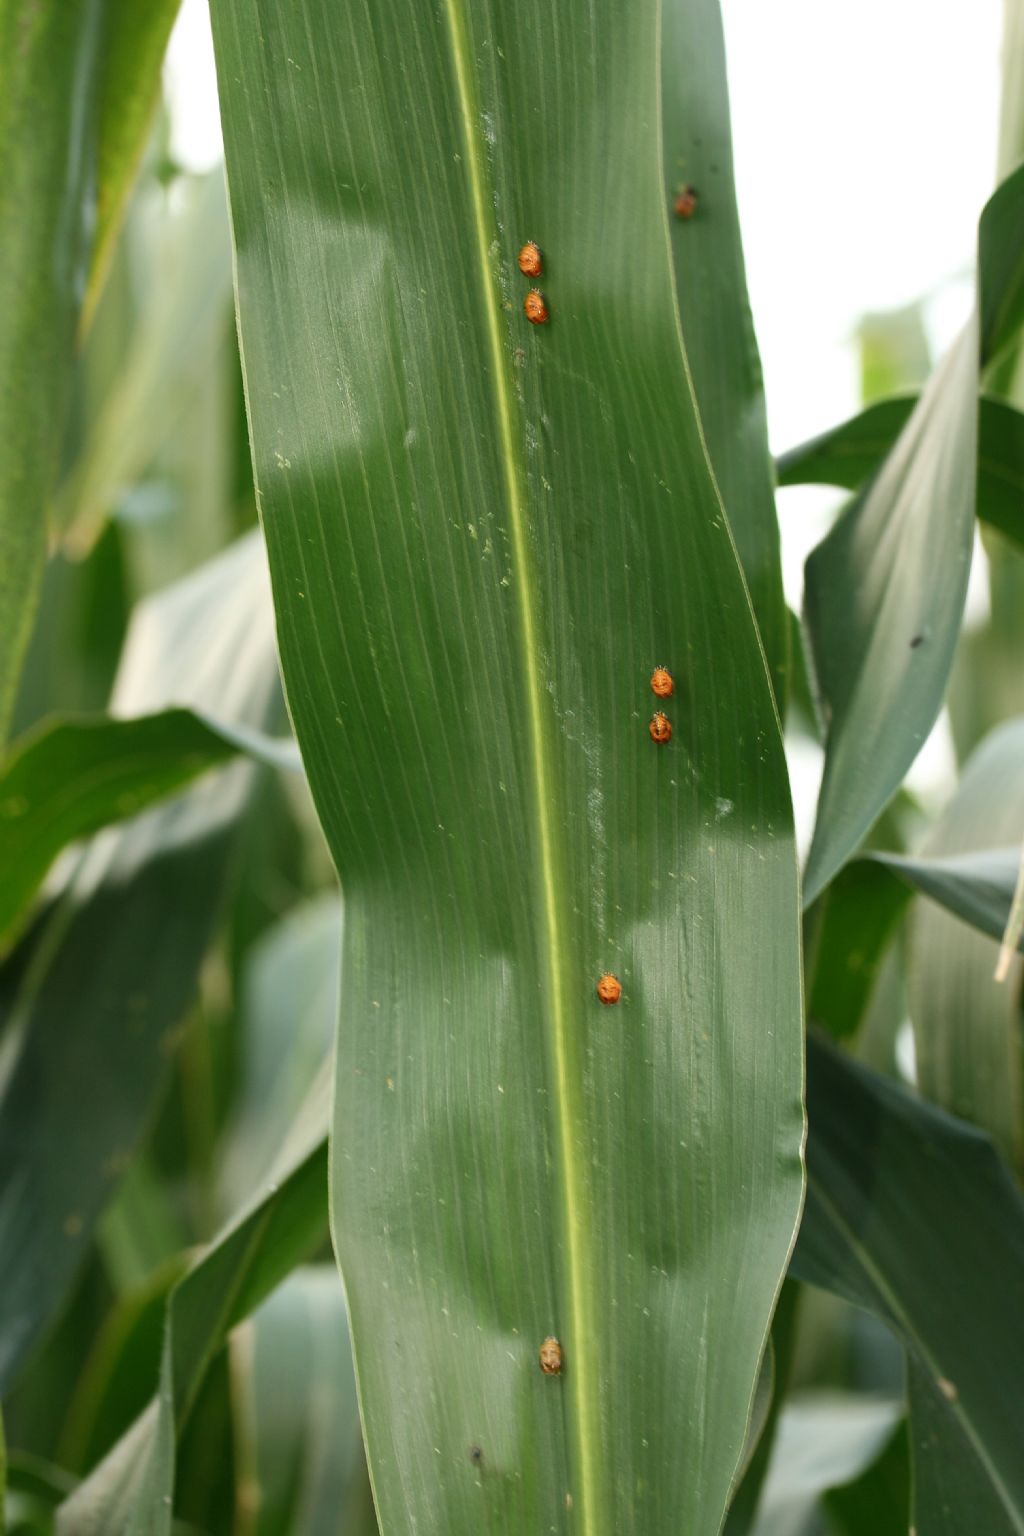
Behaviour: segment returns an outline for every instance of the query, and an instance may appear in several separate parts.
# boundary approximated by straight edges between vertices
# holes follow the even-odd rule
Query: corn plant
[[[740,242],[721,23],[716,0],[613,6],[605,0],[381,0],[210,0],[227,170],[196,178],[175,163],[159,98],[159,66],[176,7],[107,0],[9,0],[1,10],[0,627],[0,997],[0,1344],[6,1521],[10,1532],[327,1536],[560,1532],[570,1536],[996,1536],[1024,1532],[1021,983],[1022,690],[1024,205],[1017,0],[1008,0],[1000,181],[979,219],[976,302],[961,336],[924,376],[773,462]],[[808,564],[801,616],[783,599],[775,487],[815,482],[849,494]],[[929,819],[904,780],[948,697],[962,766],[948,806]],[[811,848],[798,864],[785,745],[803,734],[820,744],[825,764]],[[986,627],[963,632],[966,582],[980,526],[994,599]]]

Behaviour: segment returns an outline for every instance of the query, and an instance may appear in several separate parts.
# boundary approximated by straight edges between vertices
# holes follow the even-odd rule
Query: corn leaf
[[[804,878],[805,902],[813,900],[866,837],[922,746],[943,702],[960,627],[973,539],[977,449],[977,400],[980,372],[1017,334],[1024,283],[1024,172],[1007,180],[985,207],[979,227],[978,302],[975,313],[931,379],[875,477],[845,510],[806,564],[805,611],[819,693],[827,724],[826,759],[815,829]]]
[[[46,550],[46,504],[56,476],[77,325],[94,255],[97,219],[105,242],[111,233],[145,135],[159,83],[159,64],[178,0],[159,0],[140,8],[128,0],[72,0],[59,5],[13,0],[0,13],[0,162],[4,169],[0,188],[0,396],[0,745],[4,742],[37,601]]]
[[[57,1536],[95,1536],[116,1531],[121,1536],[168,1536],[171,1530],[177,1436],[195,1405],[212,1358],[232,1328],[249,1315],[290,1271],[307,1256],[326,1232],[325,1143],[329,1080],[324,1073],[300,1111],[265,1185],[202,1254],[168,1297],[159,1390],[147,1409],[61,1507],[57,1520]]]
[[[1024,1148],[1020,1030],[1020,991],[1022,963],[1018,956],[1005,983],[994,980],[998,951],[992,936],[985,936],[931,902],[918,902],[911,922],[908,1000],[914,1026],[918,1082],[924,1096],[988,1131],[1011,1163],[1019,1159]],[[965,765],[955,794],[921,850],[923,857],[954,857],[1019,841],[1024,832],[1024,720],[1005,723],[986,738]]]
[[[326,0],[215,0],[214,20],[251,432],[289,702],[314,798],[344,886],[346,911],[332,1160],[332,1228],[346,1284],[370,1465],[383,1531],[573,1530],[579,1536],[703,1536],[719,1527],[743,1450],[759,1362],[801,1199],[801,1042],[792,824],[773,697],[728,527],[713,483],[679,340],[659,123],[659,7],[448,0],[436,11],[405,0],[341,10]],[[528,324],[516,251],[531,237],[543,250],[549,324]],[[670,743],[650,739],[651,671],[660,662],[675,673]],[[547,1335],[561,1340],[562,1374],[541,1373],[538,1350]],[[621,1002],[603,1008],[594,987],[604,970],[618,974]],[[719,40],[695,26],[690,46],[714,50]]]
[[[0,1381],[6,1387],[57,1312],[87,1250],[97,1217],[115,1190],[147,1123],[176,1046],[181,1022],[226,889],[234,837],[251,799],[254,767],[237,762],[167,803],[97,837],[89,845],[45,917],[7,961],[5,1056],[0,1064],[0,1265],[6,1278],[0,1296]],[[201,706],[215,703],[225,717],[263,727],[279,718],[280,704],[264,559],[259,539],[251,536],[191,578],[137,608],[114,695],[116,707],[127,712],[163,707],[175,699]]]
[[[875,472],[893,446],[915,407],[913,397],[899,397],[877,402],[846,423],[784,454],[777,462],[779,486],[822,482],[856,490]],[[1024,544],[1024,414],[1011,405],[984,394],[979,399],[976,516],[1019,544]]]
[[[287,741],[276,742],[255,732],[234,731],[187,709],[172,709],[130,720],[86,717],[52,722],[15,745],[0,775],[0,864],[6,875],[0,891],[0,939],[9,935],[59,851],[72,842],[135,814],[243,751],[279,766],[300,766]]]
[[[956,854],[907,856],[887,853],[872,853],[864,856],[864,862],[899,879],[924,894],[974,928],[999,940],[1003,938],[1011,912],[1020,862],[1020,847],[1002,847]],[[1024,948],[1024,938],[1018,938],[1017,947]],[[996,953],[992,950],[993,967]]]
[[[343,1289],[336,1268],[317,1265],[299,1269],[257,1310],[247,1328],[237,1330],[232,1340],[233,1377],[237,1400],[237,1418],[249,1442],[247,1474],[255,1490],[252,1536],[356,1536],[366,1529],[367,1484]]]
[[[845,1058],[812,1034],[808,1043],[808,1199],[792,1269],[799,1278],[834,1291],[882,1318],[902,1338],[915,1379],[925,1387],[924,1406],[912,1389],[910,1423],[914,1460],[915,1527],[921,1535],[978,1529],[998,1535],[1024,1530],[1024,1464],[1020,1458],[1016,1411],[1024,1354],[1024,1201],[987,1137]],[[961,1511],[942,1524],[934,1512],[943,1499]],[[986,1518],[966,1517],[972,1497]]]

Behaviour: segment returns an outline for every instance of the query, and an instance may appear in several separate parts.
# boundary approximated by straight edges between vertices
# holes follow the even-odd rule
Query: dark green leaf
[[[871,1465],[855,1480],[828,1492],[823,1502],[828,1516],[830,1536],[906,1536],[910,1525],[910,1465],[907,1427],[905,1423],[900,1425],[886,1447]],[[926,1536],[934,1527],[922,1522],[918,1528],[921,1536]]]
[[[819,899],[822,907],[816,932],[806,952],[808,1017],[836,1040],[854,1036],[867,1009],[889,943],[909,901],[910,893],[902,883],[890,877],[882,865],[859,859],[844,868]]]
[[[1001,1487],[984,1448],[964,1422],[955,1387],[948,1381],[937,1382],[912,1359],[908,1371],[913,1499],[913,1529],[921,1536],[961,1536],[967,1532],[984,1532],[984,1536],[1018,1536],[1023,1528],[1019,1492]]]
[[[983,211],[979,225],[980,321],[981,366],[988,366],[1008,347],[1016,343],[1024,316],[1024,165],[1004,180]]]
[[[158,1395],[116,1446],[62,1506],[58,1517],[57,1536],[99,1536],[116,1531],[121,1536],[169,1536],[175,1479],[175,1440],[197,1399],[212,1358],[232,1328],[247,1316],[325,1235],[327,1222],[325,1137],[329,1106],[329,1079],[324,1073],[300,1112],[264,1189],[209,1247],[171,1293],[168,1306]]]
[[[0,1107],[0,1378],[7,1383],[61,1303],[90,1239],[95,1220],[114,1190],[149,1117],[175,1047],[177,1027],[193,992],[196,973],[220,909],[235,831],[248,805],[254,768],[240,762],[203,781],[185,795],[93,840],[47,921],[27,939],[27,964],[16,950],[8,963],[19,977],[7,1018]],[[115,695],[116,708],[129,713],[178,701],[217,708],[225,718],[263,727],[278,719],[280,707],[270,605],[261,543],[251,537],[191,578],[136,610]]]
[[[299,766],[288,742],[277,744],[254,733],[234,732],[185,709],[173,709],[129,720],[88,717],[51,722],[15,745],[0,774],[0,866],[5,872],[0,894],[0,940],[8,936],[31,900],[55,856],[70,843],[135,814],[236,755],[244,742],[254,755]]]
[[[808,1042],[808,1198],[792,1268],[797,1277],[835,1292],[878,1315],[897,1332],[918,1368],[950,1407],[947,1415],[929,1424],[936,1479],[944,1467],[953,1479],[964,1464],[1001,1509],[1007,1530],[1024,1531],[1024,1460],[1020,1457],[1017,1409],[1024,1362],[1024,1201],[987,1137],[944,1113],[914,1100],[905,1090],[855,1064],[812,1035]],[[911,1423],[916,1456],[921,1454],[921,1429]]]
[[[166,1304],[170,1288],[180,1279],[186,1262],[179,1256],[163,1263],[140,1288],[124,1296],[109,1314],[71,1394],[58,1448],[58,1462],[69,1471],[80,1474],[99,1461],[147,1404],[159,1371]]]
[[[128,578],[120,528],[109,524],[86,560],[71,561],[59,552],[52,555],[45,568],[35,626],[25,658],[11,735],[22,735],[50,715],[103,711],[108,702],[124,640],[129,608]]]
[[[869,405],[856,416],[781,455],[776,462],[779,487],[816,483],[835,485],[851,490],[858,489],[873,475],[892,449],[918,403],[918,395],[879,400]]]
[[[915,398],[881,400],[848,422],[790,451],[778,460],[779,485],[825,483],[855,489],[862,485],[878,468],[895,443],[915,406]],[[984,395],[979,399],[976,515],[1018,543],[1024,544],[1024,414],[1005,402]]]
[[[788,614],[790,631],[787,702],[788,708],[786,719],[787,729],[795,724],[816,741],[821,741],[822,734],[817,705],[814,697],[801,622],[797,614],[789,609]]]
[[[6,1530],[9,1536],[51,1536],[53,1529],[53,1511],[75,1486],[75,1480],[62,1469],[36,1456],[12,1450],[7,1467]]]
[[[746,577],[781,712],[784,708],[789,643],[762,374],[747,289],[734,182],[724,42],[718,0],[668,0],[662,11],[662,93],[665,178],[678,299],[687,354],[707,448]],[[675,216],[674,205],[681,188],[695,187],[697,208],[689,220]]]
[[[883,853],[867,853],[864,859],[877,863],[975,928],[997,939],[1002,939],[1010,912],[1021,859],[1020,848],[990,849],[972,853],[926,858]],[[1023,941],[1017,946],[1024,949]]]

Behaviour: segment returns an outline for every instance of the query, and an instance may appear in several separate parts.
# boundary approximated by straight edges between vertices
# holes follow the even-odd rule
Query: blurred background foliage
[[[253,1536],[352,1536],[377,1530],[359,1434],[343,1294],[328,1242],[321,1073],[331,1048],[337,998],[340,898],[302,774],[251,760],[213,767],[168,800],[64,852],[49,873],[29,924],[0,962],[0,1158],[7,1169],[0,1206],[4,1282],[3,1425],[6,1448],[6,1530],[24,1535],[54,1531],[57,1507],[148,1409],[162,1375],[180,1399],[176,1471],[154,1459],[129,1470],[173,1491],[175,1530]],[[222,171],[196,176],[174,163],[164,108],[158,112],[72,375],[53,506],[54,537],[12,714],[12,740],[67,714],[130,716],[183,704],[249,731],[279,736],[285,728],[247,442]],[[807,916],[807,993],[811,1019],[857,1061],[984,1129],[1018,1170],[1022,1148],[1020,957],[1006,985],[991,982],[996,943],[861,863],[850,864]],[[731,1536],[882,1536],[907,1530],[911,1463],[902,1344],[879,1317],[793,1275],[773,1331],[774,1406],[727,1528]],[[1023,831],[1024,545],[982,524],[991,605],[960,638],[948,701],[961,784],[937,820],[905,789],[882,815],[868,845],[935,856],[1017,843]],[[857,337],[863,405],[921,390],[934,364],[920,303],[864,317]],[[198,1364],[173,1351],[174,1301],[202,1282],[203,1266],[241,1240],[248,1244],[244,1303],[207,1319]],[[794,762],[819,736],[811,687],[797,669],[786,727]],[[1017,355],[1001,358],[982,382],[988,392],[1024,409],[1024,373]],[[286,1234],[269,1247],[256,1240],[281,1188],[307,1191]],[[1017,91],[1003,113],[1000,174],[1009,173],[1024,153]],[[75,1114],[45,1086],[38,1063],[57,1054]],[[1008,5],[1007,69],[1020,57],[1020,6]],[[164,986],[150,964],[157,949],[168,956]]]

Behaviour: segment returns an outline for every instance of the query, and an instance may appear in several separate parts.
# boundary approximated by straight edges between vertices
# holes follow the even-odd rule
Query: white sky
[[[978,215],[993,186],[998,118],[1001,0],[722,0],[727,42],[737,183],[750,294],[763,359],[772,447],[778,452],[851,415],[859,406],[857,363],[851,340],[860,316],[928,296],[927,323],[937,350],[951,339],[968,311]],[[185,0],[169,49],[166,76],[173,112],[173,148],[180,160],[197,171],[218,163],[221,147],[206,0]],[[785,583],[790,603],[799,608],[804,558],[827,526],[836,495],[814,487],[780,493]],[[954,771],[948,727],[942,720],[917,761],[911,781],[927,798],[942,795]],[[806,842],[813,811],[817,757],[806,747],[791,760],[802,842]],[[987,583],[979,560],[969,607],[984,612]]]

